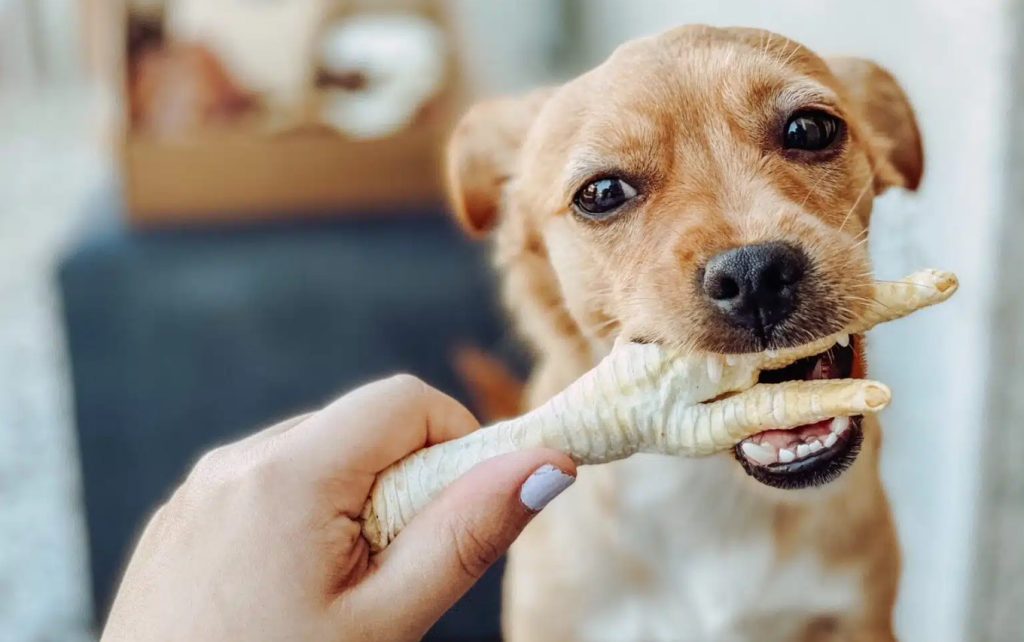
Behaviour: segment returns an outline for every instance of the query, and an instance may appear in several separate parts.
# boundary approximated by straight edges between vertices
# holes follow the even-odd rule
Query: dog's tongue
[[[815,440],[824,441],[832,431],[832,418],[815,423],[786,430],[769,429],[750,437],[747,441],[774,448],[776,450]],[[805,380],[820,380],[837,378],[848,375],[832,350],[830,350],[800,364],[794,364],[803,371],[794,374],[797,378]]]

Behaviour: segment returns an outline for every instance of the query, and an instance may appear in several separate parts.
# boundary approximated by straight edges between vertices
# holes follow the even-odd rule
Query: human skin
[[[569,457],[553,450],[537,449],[500,456],[476,466],[420,513],[386,551],[372,555],[357,520],[378,472],[414,451],[468,434],[479,427],[472,415],[456,401],[410,376],[401,375],[357,389],[317,412],[288,420],[206,454],[146,526],[127,568],[102,637],[103,642],[177,640],[417,640],[469,589],[490,565],[502,555],[535,514],[575,480],[575,465]]]

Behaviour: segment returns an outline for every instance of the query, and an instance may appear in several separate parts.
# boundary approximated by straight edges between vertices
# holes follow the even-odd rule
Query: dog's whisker
[[[851,301],[864,302],[871,303],[880,302],[876,299],[871,297],[867,297],[856,295],[848,294],[844,296],[844,298]]]
[[[904,281],[898,281],[877,279],[876,282],[881,283],[897,284],[909,286],[913,287],[934,288],[935,286],[925,283],[916,283]]]
[[[869,233],[869,229],[866,227],[859,232],[851,238],[854,240],[858,239],[859,237],[867,235]]]
[[[846,225],[854,211],[855,211],[861,201],[869,186],[873,184],[875,177],[873,171],[867,181],[861,190],[853,204],[848,211],[839,228],[840,231],[844,230]]]
[[[762,57],[768,57],[768,53],[770,48],[773,37],[773,34],[769,32],[765,40],[764,41],[761,53]]]
[[[802,209],[805,207],[810,197],[815,191],[825,176],[825,173],[821,173],[812,185],[805,196],[799,207]]]
[[[850,249],[855,249],[867,243],[869,239],[869,237],[865,236],[864,238],[858,241],[850,246]]]
[[[621,325],[621,322],[617,319],[612,318],[592,328],[592,331],[596,333],[600,332],[617,325]]]
[[[783,66],[787,66],[792,60],[794,56],[798,53],[800,49],[800,44],[793,42],[793,48],[792,52],[790,52],[782,63]]]
[[[864,297],[856,295],[847,295],[843,297],[849,300],[867,304],[870,305],[880,305],[888,309],[892,306],[874,297]]]

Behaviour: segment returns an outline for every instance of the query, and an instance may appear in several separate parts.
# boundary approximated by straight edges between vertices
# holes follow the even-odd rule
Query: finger
[[[417,639],[477,581],[487,568],[502,556],[534,515],[575,480],[576,469],[570,457],[553,450],[535,449],[508,454],[482,462],[449,487],[410,523],[387,549],[374,558],[376,569],[359,588],[354,598],[369,607],[387,601],[391,612],[403,614],[387,624],[394,630],[382,631],[378,639]]]
[[[689,454],[709,454],[730,448],[743,439],[768,429],[787,429],[840,416],[850,416],[877,412],[887,406],[892,397],[888,387],[875,381],[850,379],[842,380],[791,381],[777,384],[758,384],[746,391],[716,402],[701,404],[688,408],[681,424],[688,432],[680,441]]]
[[[298,429],[289,431],[284,447],[314,475],[327,476],[337,470],[374,475],[401,458],[421,448],[462,436],[480,427],[470,412],[456,400],[409,375],[398,376],[365,385],[345,395],[304,421]]]

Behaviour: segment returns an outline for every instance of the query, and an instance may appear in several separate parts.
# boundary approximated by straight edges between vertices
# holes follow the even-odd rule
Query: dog
[[[618,341],[632,340],[721,353],[742,353],[791,346],[840,330],[869,303],[872,275],[866,240],[874,197],[892,186],[917,190],[924,169],[922,144],[912,107],[890,73],[862,59],[822,59],[800,44],[779,35],[755,29],[687,26],[623,44],[602,65],[559,87],[536,90],[522,97],[489,100],[470,109],[453,132],[446,157],[447,179],[455,213],[471,234],[491,236],[505,302],[537,361],[524,393],[529,408],[542,403],[596,364]],[[897,537],[879,473],[880,428],[872,417],[826,421],[788,431],[769,429],[737,445],[735,451],[693,461],[647,455],[581,471],[576,485],[533,522],[509,554],[503,603],[503,629],[510,642],[597,640],[773,641],[894,641],[892,618],[900,565]],[[779,371],[762,373],[762,381],[865,376],[864,337],[854,336],[826,352]]]

